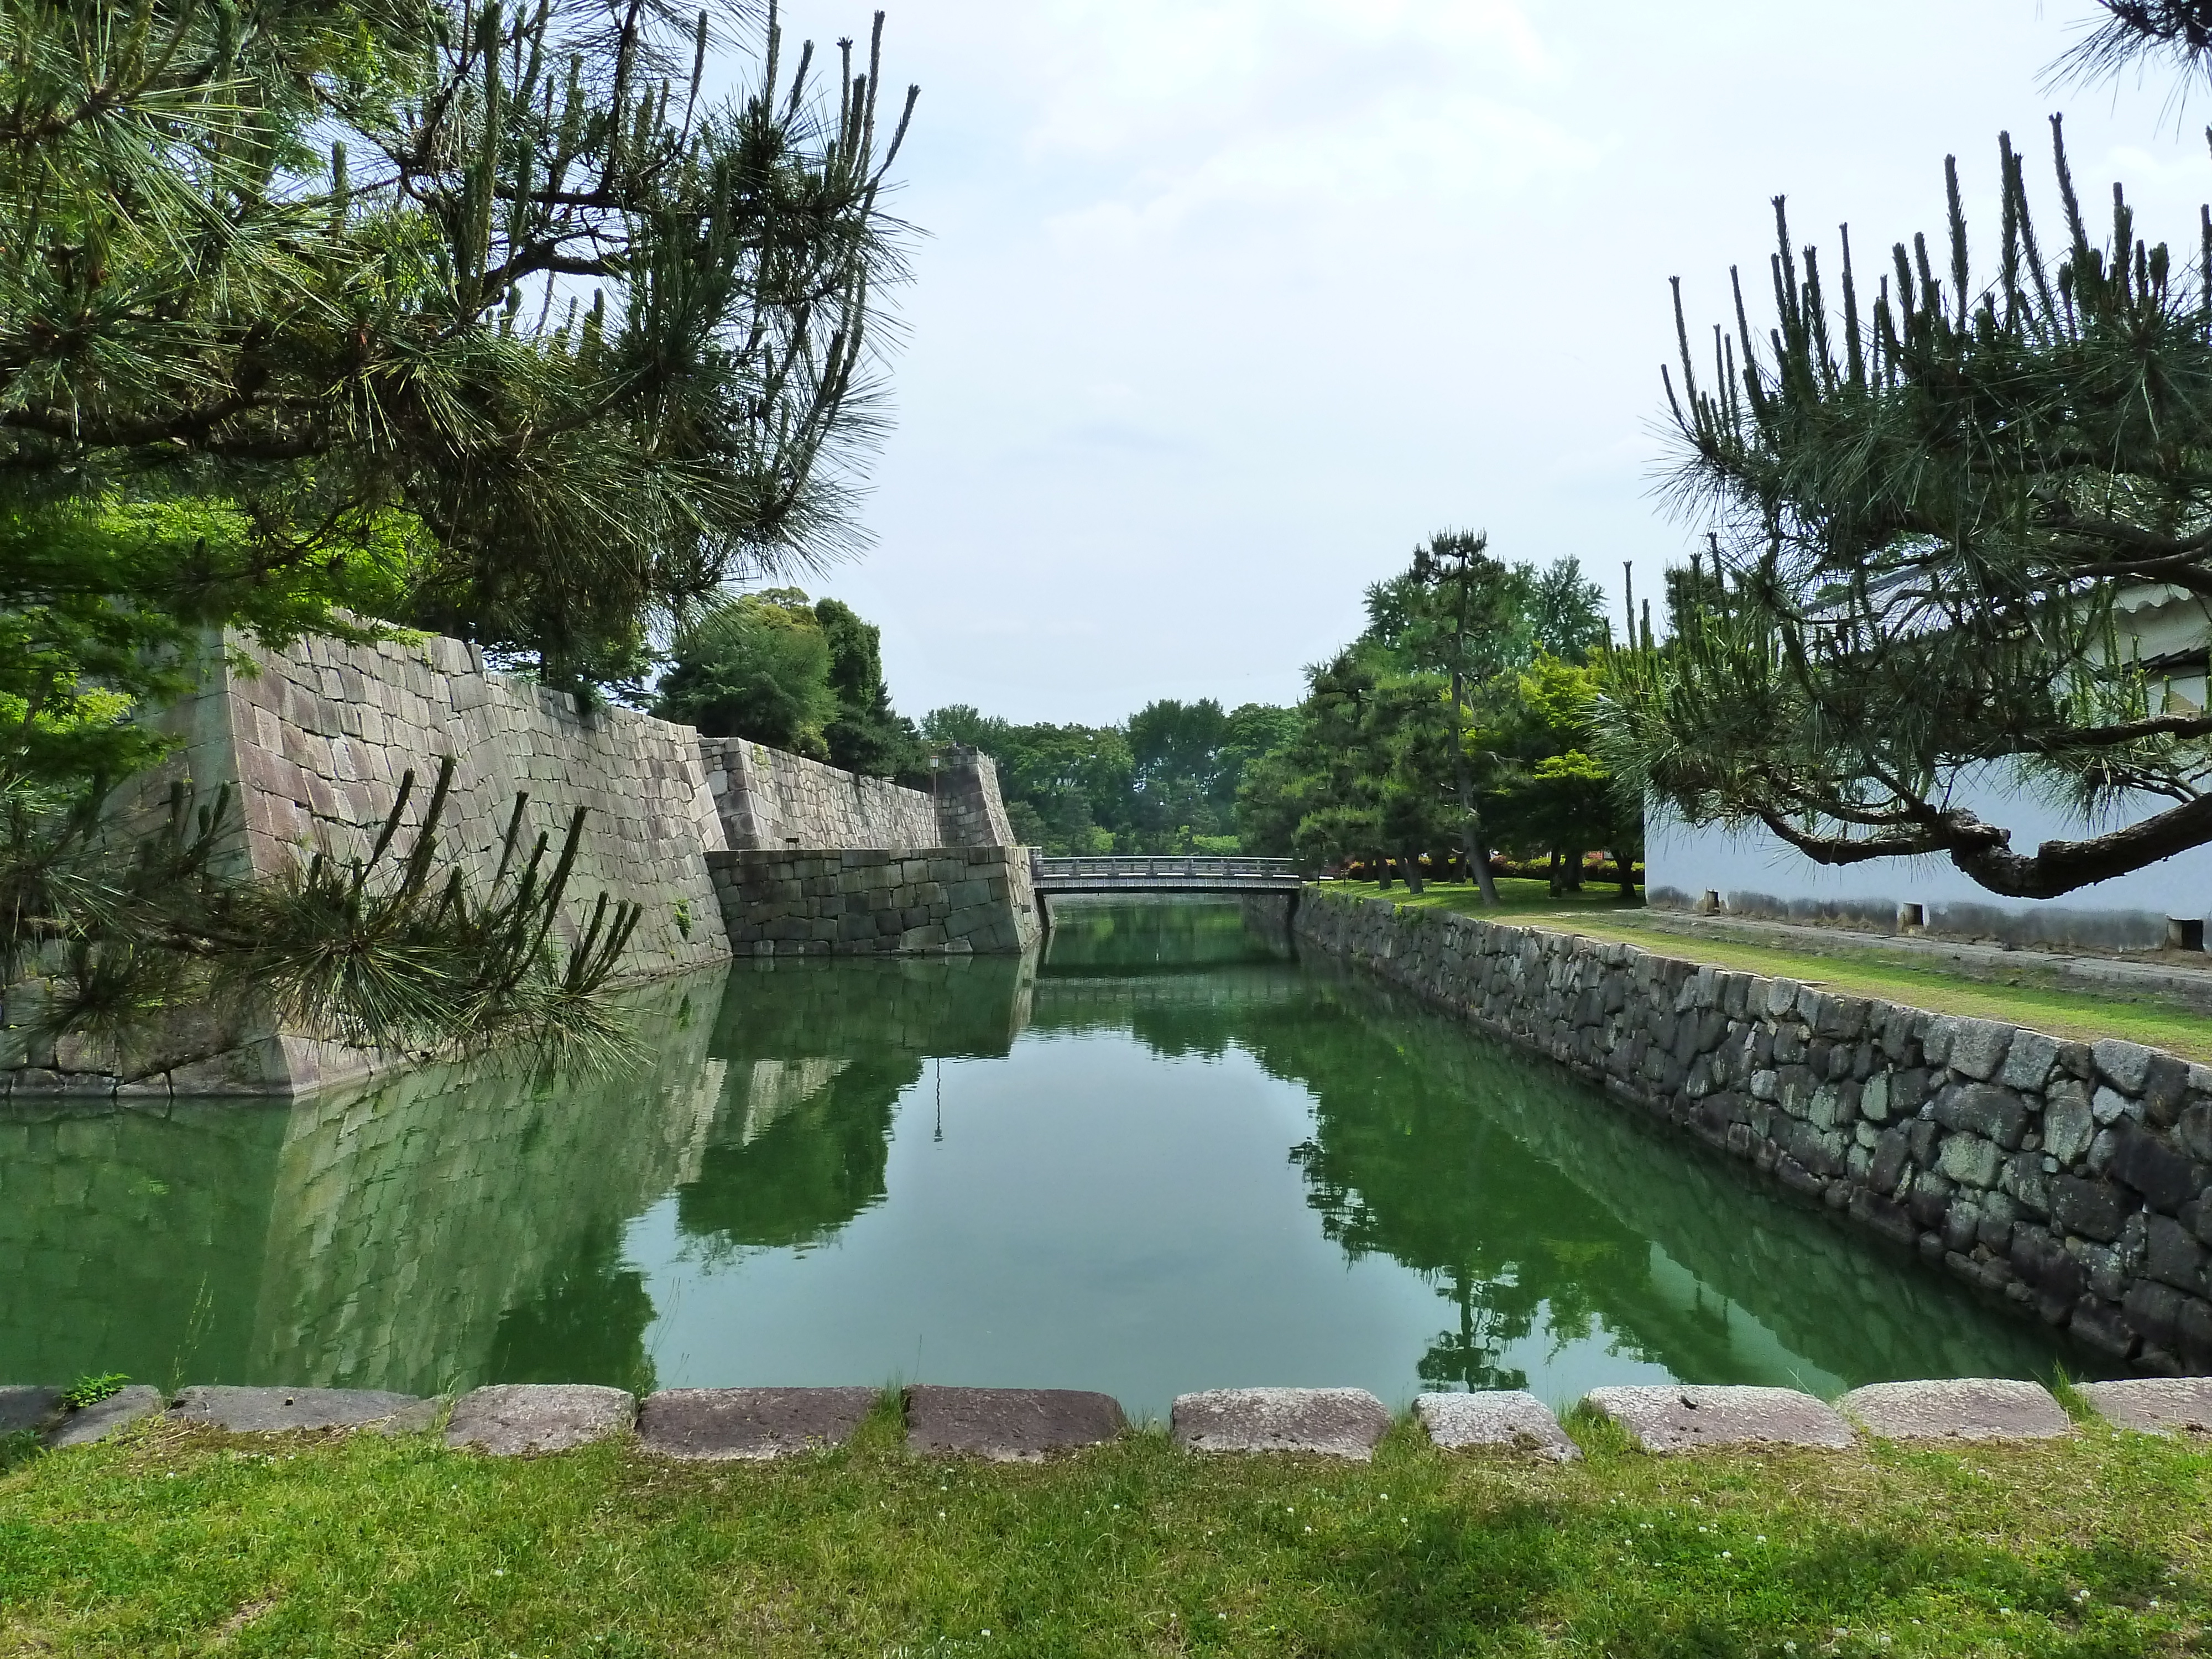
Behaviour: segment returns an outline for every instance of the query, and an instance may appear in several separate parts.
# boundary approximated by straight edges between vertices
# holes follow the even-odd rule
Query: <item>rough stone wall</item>
[[[1035,943],[1039,929],[1026,849],[972,847],[913,849],[732,850],[708,857],[732,948],[738,955],[1018,952]]]
[[[1016,840],[1004,806],[994,758],[974,750],[955,749],[937,783],[937,811],[942,844],[948,846],[983,846],[1012,847]]]
[[[419,825],[441,757],[458,762],[440,838],[479,893],[489,889],[516,793],[527,792],[526,831],[547,833],[556,849],[575,807],[588,808],[585,836],[569,886],[565,925],[577,924],[601,890],[644,908],[625,962],[629,975],[642,978],[712,964],[729,955],[705,855],[725,843],[692,730],[616,707],[580,713],[573,698],[526,680],[486,673],[470,647],[447,638],[358,647],[314,638],[278,653],[230,644],[258,672],[214,658],[198,693],[167,711],[167,722],[184,741],[179,754],[143,779],[129,810],[156,811],[175,778],[188,778],[201,802],[229,785],[241,826],[231,867],[269,875],[319,849],[345,859],[364,854],[410,768],[416,775],[406,821]],[[378,1057],[264,1031],[206,1032],[191,1019],[144,1038],[151,1055],[73,1039],[56,1046],[8,1038],[27,1024],[42,988],[32,982],[8,988],[0,1010],[0,1091],[115,1092],[131,1077],[138,1092],[295,1092],[377,1070]]]
[[[911,789],[886,780],[860,775],[743,738],[700,737],[697,744],[728,848],[768,851],[1006,846],[1013,842],[990,757],[956,748],[932,793]]]
[[[1659,957],[1637,947],[1425,911],[1322,898],[1300,905],[1296,927],[1305,941],[1368,966],[1492,1032],[1539,1052],[1877,1234],[2031,1313],[2102,1354],[2154,1372],[2212,1370],[2212,1070],[2127,1042],[2069,1042],[1996,1022],[1954,1018]]]
[[[76,1376],[115,1368],[142,1378],[379,1388],[429,1394],[495,1378],[503,1327],[573,1295],[582,1275],[619,1272],[622,1226],[686,1173],[729,1102],[730,1070],[708,1054],[727,967],[638,987],[623,994],[649,1059],[644,1069],[546,1086],[526,1067],[430,1066],[289,1104],[203,1100],[148,1106],[53,1100],[0,1115],[0,1283],[10,1290],[0,1332],[0,1376]],[[563,1351],[565,1377],[636,1387],[648,1303],[635,1329]]]
[[[700,737],[698,744],[728,848],[781,850],[794,844],[800,849],[923,847],[941,844],[936,815],[928,795],[878,778],[866,777],[741,738]]]

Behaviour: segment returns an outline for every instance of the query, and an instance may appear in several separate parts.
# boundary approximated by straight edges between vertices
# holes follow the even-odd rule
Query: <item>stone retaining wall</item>
[[[516,794],[527,793],[526,829],[559,842],[575,808],[589,811],[562,926],[572,929],[601,890],[643,910],[623,963],[629,977],[646,978],[709,965],[729,957],[705,854],[726,843],[692,730],[622,708],[579,708],[574,698],[525,679],[486,672],[472,647],[447,638],[362,646],[311,637],[281,653],[252,648],[235,638],[210,657],[199,693],[167,710],[165,722],[185,740],[177,756],[139,782],[137,810],[155,810],[176,777],[187,777],[202,803],[229,787],[239,830],[230,867],[268,876],[319,849],[344,860],[364,854],[410,769],[416,780],[405,819],[418,825],[443,757],[458,763],[439,838],[479,893],[489,890]],[[79,1039],[9,1046],[6,1027],[27,1025],[42,990],[35,981],[7,988],[0,1002],[0,1091],[295,1093],[377,1070],[380,1057],[264,1030],[202,1031],[188,1020],[149,1038],[153,1057]]]
[[[1875,1233],[1901,1244],[2101,1352],[2154,1372],[2211,1370],[2212,1070],[2126,1042],[2069,1042],[1997,1022],[1955,1018],[1661,957],[1638,947],[1375,902],[1322,897],[1299,906],[1296,929],[1307,943],[1357,961],[1500,1036],[1534,1049]]]
[[[1013,840],[1000,797],[994,765],[988,756],[955,748],[931,793],[908,788],[885,779],[860,775],[742,738],[702,737],[697,741],[727,848],[748,850],[897,848],[1012,845]]]
[[[893,952],[1006,952],[1026,950],[1040,932],[1026,849],[1005,847],[940,847],[913,849],[732,850],[710,854],[708,860],[732,948],[740,955],[832,954]]]

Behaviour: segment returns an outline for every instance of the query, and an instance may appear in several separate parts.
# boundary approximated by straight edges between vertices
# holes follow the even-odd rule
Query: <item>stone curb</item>
[[[222,1429],[236,1434],[364,1430],[390,1433],[421,1431],[434,1425],[442,1401],[378,1390],[198,1386],[185,1389],[166,1413],[169,1420],[183,1425]]]
[[[1492,1449],[1534,1454],[1557,1462],[1577,1460],[1582,1455],[1548,1407],[1525,1390],[1459,1393],[1424,1393],[1416,1398],[1413,1412],[1436,1448],[1449,1451]]]
[[[455,1405],[445,1437],[448,1447],[473,1449],[493,1455],[525,1455],[563,1451],[630,1431],[638,1414],[635,1397],[623,1390],[591,1385],[489,1385],[465,1395]]]
[[[659,1455],[685,1461],[766,1461],[842,1444],[861,1425],[881,1396],[876,1389],[834,1388],[678,1389],[659,1392],[646,1399],[638,1413],[637,1431],[643,1448]]]
[[[1361,1389],[1213,1389],[1177,1396],[1171,1409],[1170,1429],[1174,1443],[1183,1449],[1206,1453],[1297,1452],[1367,1461],[1389,1426],[1389,1414],[1375,1395]]]
[[[2102,1419],[2116,1426],[2148,1433],[2212,1432],[2212,1377],[2143,1378],[2075,1385],[2077,1392]]]
[[[1852,1390],[1839,1400],[1838,1407],[1878,1438],[1905,1441],[1943,1440],[1965,1442],[2062,1438],[2075,1433],[2075,1425],[2053,1397],[2037,1383],[2008,1379],[1959,1379],[1876,1383]]]
[[[45,1437],[46,1445],[56,1449],[95,1443],[161,1413],[167,1403],[160,1391],[148,1385],[130,1386],[107,1399],[66,1414]]]
[[[903,1391],[908,1448],[932,1455],[974,1455],[1000,1462],[1030,1462],[1111,1441],[1127,1431],[1127,1420],[1117,1401],[1103,1393],[1057,1389],[1005,1389],[916,1385]]]
[[[1810,1395],[1786,1389],[1733,1386],[1602,1387],[1590,1391],[1584,1402],[1626,1428],[1644,1451],[1664,1455],[1714,1448],[1765,1444],[1842,1449],[1856,1443],[1851,1427],[1836,1411]]]
[[[59,1421],[64,1413],[61,1389],[36,1386],[0,1386],[0,1436],[36,1431],[43,1433]]]

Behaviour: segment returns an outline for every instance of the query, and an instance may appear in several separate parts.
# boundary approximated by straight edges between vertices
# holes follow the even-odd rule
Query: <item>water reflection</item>
[[[1562,1400],[1597,1382],[1667,1378],[1792,1383],[1828,1392],[1874,1378],[1951,1373],[2030,1375],[2057,1357],[2041,1336],[1908,1261],[1893,1261],[1585,1092],[1354,974],[1292,958],[1279,913],[1188,904],[1060,907],[1043,958],[751,963],[641,994],[651,1061],[629,1076],[584,1085],[432,1072],[290,1109],[193,1102],[157,1109],[24,1109],[0,1116],[0,1380],[54,1380],[112,1368],[149,1380],[339,1383],[429,1391],[492,1380],[588,1380],[629,1386],[930,1380],[1103,1387],[1152,1412],[1180,1389],[1237,1382],[1358,1383],[1399,1399],[1419,1387],[1528,1387]]]

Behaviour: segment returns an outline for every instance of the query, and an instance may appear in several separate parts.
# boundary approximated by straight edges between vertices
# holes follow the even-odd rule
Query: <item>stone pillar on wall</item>
[[[1002,799],[994,758],[980,750],[955,746],[937,781],[936,811],[943,845],[1012,847],[1017,843]]]

